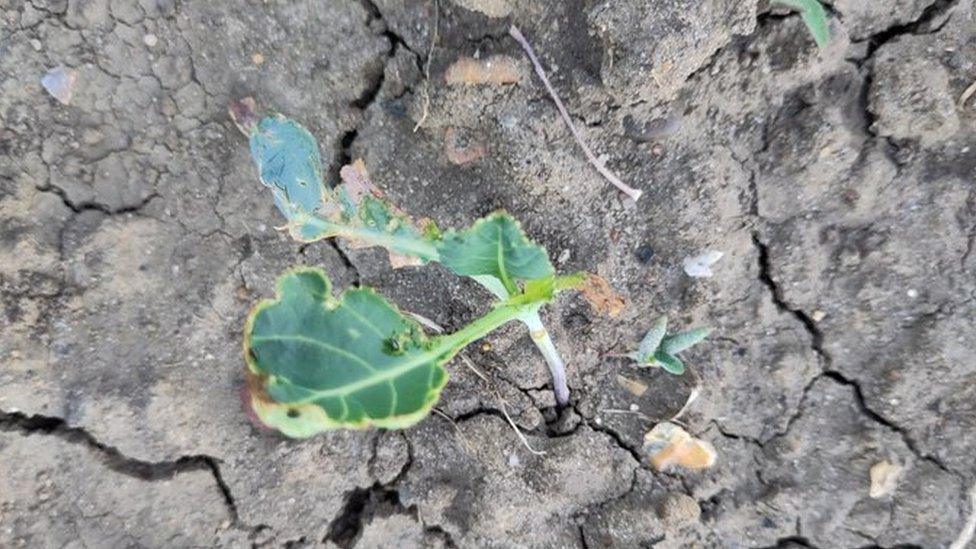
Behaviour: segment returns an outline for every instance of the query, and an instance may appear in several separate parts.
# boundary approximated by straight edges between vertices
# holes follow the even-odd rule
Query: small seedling
[[[818,0],[774,0],[774,2],[794,9],[800,12],[801,17],[814,39],[819,48],[823,49],[829,41],[830,37],[829,27],[826,10]]]
[[[527,238],[519,224],[507,213],[497,212],[479,220],[467,229],[442,231],[430,220],[418,223],[388,202],[371,182],[361,160],[343,168],[340,173],[343,183],[332,190],[324,186],[317,142],[305,128],[281,115],[257,119],[252,100],[232,103],[231,114],[246,135],[263,184],[270,189],[292,237],[304,243],[341,236],[351,245],[385,247],[394,266],[419,265],[437,261],[459,275],[471,277],[498,298],[491,311],[453,333],[428,336],[416,320],[403,313],[372,288],[351,288],[335,297],[328,276],[319,268],[297,267],[285,272],[278,281],[276,298],[262,301],[251,312],[246,322],[244,343],[247,372],[247,406],[262,423],[293,437],[307,437],[322,431],[340,428],[406,428],[428,415],[448,378],[444,365],[464,347],[514,319],[526,325],[550,368],[557,404],[565,405],[569,398],[564,365],[538,312],[562,290],[584,287],[590,279],[586,274],[557,275],[545,250]]]
[[[642,340],[636,350],[629,353],[617,355],[612,354],[609,356],[620,356],[632,359],[641,367],[660,367],[673,375],[682,375],[686,369],[684,363],[676,357],[677,353],[684,351],[705,339],[710,332],[710,328],[701,327],[671,335],[666,334],[668,318],[662,315],[655,323]]]

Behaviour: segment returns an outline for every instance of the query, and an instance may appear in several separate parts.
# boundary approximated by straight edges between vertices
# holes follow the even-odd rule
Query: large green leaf
[[[518,293],[516,281],[541,279],[553,276],[554,270],[545,249],[529,240],[518,223],[507,213],[497,212],[479,220],[467,230],[447,232],[438,247],[441,262],[459,275],[475,277],[491,276],[499,280],[510,295]]]
[[[419,326],[370,289],[351,289],[337,298],[332,295],[330,282],[320,269],[298,267],[279,278],[277,299],[262,301],[249,316],[245,331],[245,349],[249,371],[250,405],[262,422],[292,437],[307,437],[322,431],[337,428],[402,428],[414,424],[426,415],[437,400],[448,377],[443,365],[462,346],[459,341],[451,341],[449,345],[436,345],[424,335]]]

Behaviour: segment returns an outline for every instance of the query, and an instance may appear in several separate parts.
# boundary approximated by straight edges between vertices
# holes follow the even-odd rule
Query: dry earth
[[[974,0],[832,0],[830,46],[819,52],[797,16],[751,0],[364,0],[360,1],[0,0],[0,547],[214,546],[469,547],[947,547],[971,511],[967,492],[976,480],[976,135],[976,100],[959,101],[976,76]],[[250,164],[246,143],[226,116],[227,101],[246,95],[302,122],[317,136],[333,182],[340,164],[362,156],[377,182],[408,212],[460,227],[499,207],[512,211],[565,271],[584,269],[604,276],[630,303],[620,318],[601,318],[580,297],[564,297],[545,314],[571,370],[572,409],[555,411],[544,364],[521,327],[509,326],[469,352],[542,456],[530,455],[508,427],[491,389],[456,360],[437,415],[404,432],[341,432],[297,442],[253,429],[241,411],[241,327],[250,303],[271,293],[275,275],[294,263],[322,265],[340,287],[361,283],[377,287],[402,305],[454,330],[487,307],[486,293],[436,266],[393,271],[380,252],[322,243],[302,247],[274,229],[280,218]],[[662,312],[681,326],[710,323],[717,334],[685,356],[704,388],[685,418],[691,431],[716,446],[720,461],[707,472],[652,472],[640,444],[653,420],[607,411],[631,405],[614,380],[631,366],[600,355],[632,344]],[[514,20],[535,46],[586,139],[624,180],[646,191],[637,204],[615,192],[586,162],[518,46],[505,32]],[[449,87],[444,72],[458,57],[499,54],[517,60],[518,84]],[[642,416],[665,418],[682,407],[694,381],[654,371]],[[58,64],[77,70],[75,95],[66,107],[44,92],[39,78]],[[869,468],[883,459],[906,467],[892,494],[869,498]],[[707,249],[725,251],[712,279],[685,276],[681,259]]]

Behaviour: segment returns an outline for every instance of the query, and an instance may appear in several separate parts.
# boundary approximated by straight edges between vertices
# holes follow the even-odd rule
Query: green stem
[[[317,228],[328,237],[335,236],[340,236],[365,242],[373,246],[378,246],[402,254],[417,257],[427,262],[440,260],[438,249],[431,242],[407,236],[390,234],[365,227],[358,227],[339,224],[317,216],[313,215],[301,220],[302,224]]]
[[[446,350],[451,357],[472,342],[483,337],[507,323],[538,310],[542,306],[543,302],[536,302],[513,304],[505,302],[497,306],[488,313],[472,322],[457,332],[439,337],[437,341],[437,347]]]

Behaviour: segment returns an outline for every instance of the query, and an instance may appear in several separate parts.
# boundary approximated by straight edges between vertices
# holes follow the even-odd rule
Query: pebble
[[[42,48],[42,44],[40,40],[36,39],[31,39],[30,42],[31,47],[36,51],[40,51]]]
[[[823,320],[826,316],[825,312],[821,310],[815,310],[811,315],[811,319],[815,322],[819,322]]]
[[[657,513],[665,522],[667,526],[674,528],[680,528],[689,525],[700,519],[701,510],[697,502],[691,497],[685,494],[679,493],[671,493],[666,496],[657,508]]]
[[[151,33],[144,35],[143,40],[146,46],[151,47],[155,47],[158,43],[158,37],[154,34]]]

